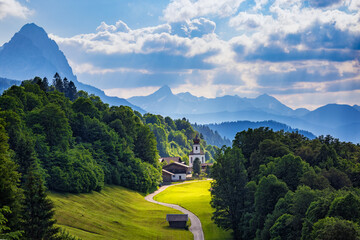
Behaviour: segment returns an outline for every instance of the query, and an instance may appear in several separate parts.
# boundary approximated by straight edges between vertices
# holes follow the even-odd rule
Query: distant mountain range
[[[168,86],[163,86],[157,91],[147,96],[141,96],[129,98],[128,101],[140,107],[149,112],[165,115],[175,118],[187,117],[192,123],[205,124],[244,121],[250,121],[264,123],[263,121],[274,121],[285,124],[294,129],[302,129],[316,135],[331,135],[343,141],[351,141],[356,143],[360,142],[360,107],[356,105],[352,106],[336,104],[328,104],[312,111],[302,108],[294,110],[283,104],[275,98],[265,94],[255,98],[242,98],[238,96],[226,96],[214,98],[197,97],[188,93],[173,94],[171,90]],[[224,135],[223,136],[230,137],[230,135]],[[258,126],[260,124],[253,124]]]
[[[299,116],[304,115],[310,111],[303,109],[295,110],[295,111],[283,104],[275,98],[266,94],[258,96],[257,98],[242,98],[238,96],[226,96],[214,98],[197,97],[187,92],[185,93],[173,94],[170,88],[165,85],[155,92],[147,96],[139,96],[126,99],[130,102],[150,112],[155,112],[161,114],[166,114],[170,112],[174,114],[204,114],[224,112],[251,111],[259,111],[267,113],[284,115],[289,116]]]
[[[78,81],[71,68],[65,56],[56,43],[56,42],[50,39],[44,29],[32,23],[23,26],[12,38],[9,42],[0,47],[0,90],[2,91],[17,82],[16,80],[25,80],[34,78],[36,76],[43,77],[47,77],[50,83],[55,73],[58,72],[61,76],[73,81],[79,90],[83,90],[98,96],[105,102],[111,105],[125,105],[143,113],[146,112],[138,107],[121,98],[107,96],[102,90],[89,85],[84,84]]]
[[[279,131],[283,130],[285,132],[297,132],[301,134],[310,139],[312,139],[316,138],[316,136],[310,132],[304,130],[294,129],[289,126],[285,124],[274,121],[261,121],[257,122],[245,121],[237,121],[235,122],[227,122],[216,124],[208,124],[204,126],[206,126],[223,136],[229,139],[234,139],[235,136],[237,132],[240,132],[244,130],[248,130],[249,128],[253,129],[263,127],[267,127],[275,131]]]
[[[187,92],[174,95],[168,86],[164,86],[154,93],[147,96],[133,97],[126,100],[121,98],[106,96],[102,90],[79,82],[71,69],[65,56],[56,43],[50,39],[44,29],[32,23],[24,25],[19,32],[15,34],[9,42],[0,47],[0,92],[15,84],[19,85],[22,80],[31,79],[36,76],[49,78],[50,83],[54,74],[58,72],[61,77],[66,77],[74,82],[79,90],[84,90],[100,97],[103,101],[112,105],[126,105],[142,113],[149,112],[177,118],[187,117],[192,123],[209,124],[227,122],[252,121],[251,126],[268,126],[264,124],[269,121],[275,121],[289,129],[302,129],[316,135],[325,135],[329,134],[344,141],[360,142],[360,106],[356,105],[352,106],[335,104],[329,104],[312,111],[302,108],[294,110],[283,104],[275,98],[266,94],[253,98],[244,98],[237,96],[226,96],[214,98],[197,97]],[[234,131],[234,124],[222,124],[227,127],[232,134],[224,133],[219,128],[218,132],[231,139]],[[216,132],[215,125],[209,125]]]

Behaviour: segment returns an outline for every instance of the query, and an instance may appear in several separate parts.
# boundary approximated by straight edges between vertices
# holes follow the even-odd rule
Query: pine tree
[[[54,75],[53,84],[56,90],[60,92],[64,92],[64,85],[63,81],[58,73],[57,73]]]
[[[65,97],[68,97],[69,99],[69,82],[67,78],[65,77],[63,80],[63,84]]]
[[[70,100],[73,101],[76,99],[77,90],[75,85],[73,81],[70,81],[69,85],[68,86],[68,92],[67,90],[68,95],[67,98],[68,96]]]
[[[193,170],[194,174],[198,174],[199,175],[201,170],[201,166],[199,158],[196,158],[193,163]]]
[[[53,218],[54,215],[53,204],[50,199],[47,198],[46,191],[42,180],[40,175],[34,166],[31,166],[25,180],[24,189],[25,199],[23,213],[23,225],[24,235],[25,239],[37,240],[48,239],[56,239],[55,235],[59,232],[58,228],[53,225],[57,222]]]
[[[0,119],[0,221],[2,226],[0,232],[7,232],[17,230],[19,230],[19,217],[21,210],[21,201],[23,197],[22,191],[19,187],[20,175],[16,170],[18,166],[11,160],[9,150],[9,146],[7,142],[8,138],[5,131],[3,124]],[[1,236],[0,234],[0,238],[4,238]]]

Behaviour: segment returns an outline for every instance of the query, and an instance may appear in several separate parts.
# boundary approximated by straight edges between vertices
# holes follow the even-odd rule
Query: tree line
[[[187,155],[191,150],[192,139],[198,134],[186,119],[173,120],[159,115],[147,114],[143,115],[127,106],[110,106],[102,102],[100,98],[82,91],[77,91],[75,84],[56,73],[51,85],[47,79],[36,77],[22,82],[20,86],[13,86],[6,90],[0,98],[0,238],[11,239],[75,239],[68,234],[55,227],[53,205],[46,195],[47,190],[62,192],[80,193],[101,190],[105,184],[115,184],[145,193],[154,190],[162,180],[159,156],[179,156],[187,162]],[[208,160],[212,160],[217,148],[209,145],[202,138],[201,143],[207,153]]]
[[[216,162],[213,167],[212,176],[216,180],[212,183],[211,192],[211,204],[215,210],[212,217],[216,224],[224,229],[231,230],[235,239],[360,239],[360,177],[360,145],[347,142],[342,142],[330,136],[321,136],[315,139],[311,140],[298,133],[275,132],[267,128],[251,129],[237,133],[232,146],[222,148],[216,157]]]

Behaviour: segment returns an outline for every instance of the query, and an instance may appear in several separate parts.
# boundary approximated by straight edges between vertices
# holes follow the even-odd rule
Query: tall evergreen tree
[[[47,78],[45,77],[44,76],[42,83],[41,89],[44,91],[48,91],[49,87],[49,83]]]
[[[60,92],[64,92],[64,85],[63,81],[58,73],[57,73],[54,75],[53,84],[56,90]]]
[[[201,169],[200,162],[199,158],[196,158],[193,163],[193,172],[196,174],[200,174]]]
[[[76,99],[77,89],[73,81],[70,81],[68,86],[67,95],[68,93],[67,97],[72,101],[74,101]]]
[[[211,202],[211,206],[215,209],[212,218],[217,225],[226,230],[233,229],[234,239],[242,239],[243,233],[241,226],[241,222],[244,214],[246,191],[245,187],[247,182],[247,173],[244,166],[244,156],[239,148],[234,147],[233,149],[229,148],[223,148],[216,158],[216,162],[213,166],[212,176],[214,180],[211,184],[211,193],[212,197]]]
[[[59,232],[58,228],[53,225],[57,222],[53,219],[54,215],[53,204],[50,199],[48,199],[46,194],[46,190],[40,175],[37,171],[34,166],[31,166],[25,180],[24,189],[25,199],[23,213],[23,225],[24,235],[25,239],[37,240],[48,239],[56,239],[55,235]]]
[[[7,141],[7,136],[4,128],[0,120],[0,212],[3,217],[2,218],[0,225],[2,225],[2,231],[6,232],[20,229],[18,225],[19,221],[19,217],[21,209],[21,201],[23,196],[20,187],[19,189],[20,174],[16,171],[17,165],[10,159],[9,148]]]

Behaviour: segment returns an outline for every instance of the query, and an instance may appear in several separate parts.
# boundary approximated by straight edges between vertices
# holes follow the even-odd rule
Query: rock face
[[[64,54],[59,48],[55,41],[50,39],[44,29],[32,23],[23,26],[20,31],[16,33],[8,43],[4,44],[0,53],[0,76],[10,79],[16,79],[21,80],[33,78],[35,76],[43,77],[46,76],[50,80],[57,71],[62,77],[65,77],[74,81],[76,81],[76,77],[73,73]]]
[[[55,41],[49,38],[44,29],[33,23],[30,23],[25,25],[13,36],[11,40],[0,47],[0,77],[8,79],[23,80],[31,79],[36,76],[43,77],[47,77],[50,84],[55,73],[58,72],[62,78],[66,77],[68,80],[72,80],[75,84],[78,90],[83,90],[98,96],[105,102],[111,105],[122,105],[129,106],[142,113],[146,112],[138,107],[121,98],[106,96],[104,92],[101,90],[92,86],[84,84],[78,81],[71,68],[64,54],[59,48]]]

